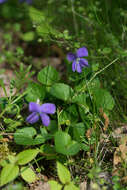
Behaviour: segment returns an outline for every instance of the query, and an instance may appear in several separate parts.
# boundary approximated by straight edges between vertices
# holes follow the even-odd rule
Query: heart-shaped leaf
[[[73,91],[71,87],[70,86],[63,83],[57,83],[52,86],[50,91],[51,95],[52,95],[57,98],[65,101],[70,100],[71,100],[71,99],[73,95]]]
[[[36,102],[37,100],[38,99],[42,101],[44,99],[45,93],[45,86],[43,86],[37,83],[33,83],[33,82],[29,84],[27,90],[28,92],[25,98],[28,102]]]
[[[77,142],[81,142],[81,136],[82,138],[85,134],[85,129],[86,131],[84,123],[76,123],[78,124],[74,124],[71,128],[73,135],[73,139],[77,141]]]
[[[49,86],[53,84],[59,80],[60,78],[59,73],[51,66],[47,66],[39,72],[37,77],[39,82],[40,82],[45,85]]]
[[[25,145],[34,145],[41,144],[45,142],[45,140],[40,133],[38,136],[37,133],[35,129],[31,127],[27,127],[22,129],[17,130],[15,134],[14,135],[14,139],[16,143],[16,144]]]
[[[115,103],[113,98],[110,93],[106,90],[104,89],[99,89],[101,88],[97,89],[94,91],[94,98],[98,109],[102,108],[104,111],[111,110],[113,109]]]
[[[55,138],[55,147],[57,152],[65,155],[74,155],[78,153],[80,149],[80,144],[78,142],[71,140],[71,136],[67,133],[66,132],[58,131],[57,133],[56,131]]]

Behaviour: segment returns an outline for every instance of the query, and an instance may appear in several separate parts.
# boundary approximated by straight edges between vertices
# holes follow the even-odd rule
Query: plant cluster
[[[17,98],[13,97],[9,102],[8,98],[4,98],[6,101],[6,105],[0,104],[4,107],[0,116],[2,116],[10,111],[13,116],[21,114],[20,103],[23,107],[24,102],[19,102],[23,100],[29,103],[29,111],[32,112],[26,119],[26,127],[21,127],[14,132],[14,142],[19,145],[39,147],[36,149],[29,149],[19,153],[16,157],[9,156],[9,162],[0,162],[3,167],[1,174],[1,186],[13,180],[19,173],[19,165],[24,165],[31,161],[38,153],[47,159],[59,159],[60,155],[69,156],[75,155],[80,151],[89,151],[91,145],[96,145],[100,130],[101,128],[103,131],[103,126],[99,115],[100,109],[104,112],[108,114],[114,105],[114,100],[108,91],[100,87],[100,81],[96,76],[97,72],[93,72],[91,67],[86,67],[86,59],[79,58],[89,54],[88,53],[87,48],[83,47],[77,50],[78,58],[75,58],[75,54],[69,53],[67,56],[68,60],[73,61],[72,66],[72,72],[70,66],[69,71],[69,75],[68,84],[61,81],[59,73],[52,67],[50,65],[43,68],[37,75],[38,82],[30,82],[22,95]],[[30,181],[23,176],[28,174],[31,179],[33,175],[30,168],[25,170],[21,168],[21,176],[28,182]],[[86,137],[86,131],[93,128],[94,131],[90,139]],[[11,128],[14,124],[11,119],[8,122],[9,128],[9,132],[13,131],[13,127]],[[25,121],[23,117],[20,126],[25,125]],[[47,114],[53,114],[51,121]],[[38,122],[40,116],[42,123]],[[14,108],[20,111],[18,114]],[[95,134],[95,130],[98,134],[98,137]],[[20,163],[20,156],[23,163]],[[77,69],[77,74],[73,72]],[[42,103],[44,102],[53,102],[51,103]],[[27,158],[27,162],[23,160]],[[11,174],[13,170],[14,175]]]
[[[123,44],[117,36],[117,32],[107,33],[109,29],[108,23],[104,29],[102,28],[108,18],[105,13],[102,18],[103,4],[98,1],[94,4],[87,1],[87,9],[80,5],[85,3],[81,1],[77,2],[71,1],[68,5],[62,0],[60,8],[54,16],[53,12],[55,8],[54,4],[55,0],[48,0],[47,4],[43,1],[36,2],[31,0],[10,2],[9,0],[1,0],[0,5],[1,15],[3,20],[9,20],[2,29],[8,32],[2,35],[2,40],[0,64],[7,63],[15,72],[15,77],[10,80],[10,91],[8,96],[4,80],[0,78],[0,87],[4,93],[4,97],[0,97],[0,115],[1,127],[0,140],[3,153],[0,153],[0,165],[1,169],[0,176],[0,188],[13,181],[22,178],[27,184],[32,183],[38,180],[38,173],[43,173],[43,160],[50,164],[50,161],[55,162],[59,179],[53,180],[49,180],[49,185],[52,190],[79,190],[79,179],[75,179],[82,176],[76,174],[76,170],[86,171],[83,177],[89,178],[95,188],[100,188],[104,189],[109,187],[114,190],[123,189],[120,183],[120,177],[126,175],[126,156],[122,154],[120,163],[123,165],[116,177],[112,177],[111,183],[99,177],[102,170],[107,170],[106,159],[106,151],[109,153],[109,150],[105,150],[110,142],[113,147],[110,154],[112,156],[116,143],[111,134],[111,130],[109,124],[113,109],[117,107],[115,102],[119,102],[116,95],[113,99],[114,91],[119,92],[119,88],[124,92],[122,87],[126,84],[120,80],[121,85],[117,86],[120,75],[114,79],[114,73],[122,70],[124,79],[124,72],[118,64],[126,58],[126,51]],[[48,62],[46,66],[42,68],[40,63],[34,64],[34,55],[25,54],[23,46],[27,52],[30,47],[36,48],[35,44],[39,45],[43,43],[48,44],[48,48],[53,42],[60,48],[64,48],[66,57],[62,54],[63,64],[66,65],[65,74],[64,78],[59,71]],[[64,14],[66,10],[68,21],[61,26],[61,20],[57,21],[56,17],[59,13]],[[126,23],[126,13],[124,9],[121,9],[121,16]],[[126,40],[126,28],[120,29],[122,32],[122,39]],[[51,12],[49,13],[46,8],[38,7],[41,5],[45,7],[48,5]],[[24,26],[16,20],[23,20]],[[123,145],[121,149],[122,142],[119,146],[120,151],[123,150]],[[76,161],[80,163],[78,170]],[[13,4],[16,9],[14,14],[13,8]],[[22,5],[23,11],[19,11]],[[95,24],[96,30],[92,30]],[[118,9],[113,8],[114,12]],[[4,70],[0,71],[3,75]],[[85,25],[86,29],[82,30]],[[17,18],[14,17],[17,13]],[[31,46],[25,47],[29,44]]]

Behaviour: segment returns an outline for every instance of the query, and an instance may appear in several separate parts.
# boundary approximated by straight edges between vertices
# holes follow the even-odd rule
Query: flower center
[[[79,64],[80,62],[80,58],[77,58],[76,60],[76,64]]]
[[[36,102],[38,104],[40,104],[40,100],[38,98]]]

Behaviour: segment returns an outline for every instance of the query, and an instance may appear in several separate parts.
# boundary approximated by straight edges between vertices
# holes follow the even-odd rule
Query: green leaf
[[[7,94],[4,82],[4,81],[1,77],[0,81],[0,85],[2,88],[4,92],[4,94],[7,98]]]
[[[59,73],[51,66],[47,66],[39,72],[37,76],[38,81],[45,85],[49,86],[56,82],[60,79]]]
[[[44,154],[47,160],[56,159],[57,157],[57,156],[54,146],[52,146],[48,144],[45,144],[40,147],[40,152]]]
[[[33,26],[35,26],[36,30],[39,35],[43,37],[48,35],[49,33],[49,29],[48,31],[49,27],[49,23],[47,18],[46,20],[46,16],[45,14],[41,9],[41,11],[37,9],[33,8],[35,7],[30,7],[29,10],[29,15],[30,17],[33,22]]]
[[[65,101],[70,100],[71,100],[73,94],[73,90],[70,86],[63,83],[57,83],[53,85],[50,90],[51,95],[57,98]]]
[[[34,172],[31,168],[26,167],[22,167],[21,170],[21,176],[26,182],[31,183],[35,181],[36,180],[36,176]]]
[[[38,10],[38,9],[33,8],[35,7],[29,7],[29,15],[35,25],[39,25],[43,22],[45,22],[45,16],[43,12]]]
[[[100,89],[100,85],[101,87],[100,82],[98,78],[95,78],[90,84],[88,87],[89,91],[94,94],[94,91],[96,91],[96,89]]]
[[[65,132],[59,131],[57,133],[56,131],[55,138],[55,147],[57,152],[65,155],[74,155],[78,153],[80,149],[80,147],[79,143],[78,143],[75,141],[71,140],[71,138],[69,134]]]
[[[87,119],[86,114],[89,113],[89,107],[87,106],[88,107],[84,106],[78,106],[79,113],[81,118],[83,122],[86,122]]]
[[[84,93],[80,93],[82,94],[77,94],[73,96],[72,101],[74,103],[86,105],[86,94]]]
[[[80,143],[80,148],[83,150],[88,152],[89,150],[90,152],[90,145],[88,145],[85,143]]]
[[[79,115],[77,111],[76,105],[71,105],[73,106],[69,106],[67,109],[60,111],[59,116],[59,123],[60,125],[67,124],[65,125],[70,125],[77,122],[78,120]]]
[[[33,82],[29,84],[27,90],[28,92],[25,98],[28,102],[36,102],[37,100],[38,99],[42,101],[44,99],[45,95],[45,87],[37,83],[33,83]]]
[[[58,31],[52,27],[50,23],[44,22],[42,23],[38,26],[36,28],[37,32],[39,35],[40,36],[44,38],[48,37],[50,35],[55,35],[53,36],[59,35],[59,31]]]
[[[62,185],[60,185],[57,181],[52,180],[48,181],[48,182],[50,186],[51,190],[62,190]]]
[[[57,170],[58,176],[60,180],[63,184],[70,183],[71,179],[71,176],[69,170],[63,165],[59,162],[57,162]]]
[[[58,130],[58,125],[56,121],[55,120],[51,120],[50,124],[47,129],[48,130],[49,130],[51,134],[55,134]]]
[[[53,135],[49,134],[45,128],[40,128],[42,138],[44,139],[44,143],[46,140],[52,139]]]
[[[4,110],[8,102],[7,98],[3,97],[1,98],[0,99],[0,109],[3,110]]]
[[[35,33],[31,31],[24,33],[21,35],[21,37],[23,40],[28,42],[34,40],[34,38],[35,34],[34,36]]]
[[[112,49],[107,47],[106,47],[100,52],[103,54],[110,54],[112,51]]]
[[[80,190],[80,188],[76,187],[73,183],[72,181],[71,183],[70,183],[66,185],[65,184],[64,190]]]
[[[39,152],[39,149],[29,149],[21,152],[16,156],[17,162],[19,165],[24,165],[28,163],[36,157]]]
[[[115,103],[113,98],[109,92],[107,90],[103,89],[96,89],[96,91],[94,93],[94,98],[98,109],[103,108],[104,111],[111,110],[113,109]]]
[[[1,160],[0,162],[0,166],[5,167],[8,163],[8,161],[6,160]]]
[[[77,141],[77,142],[81,142],[81,137],[83,137],[85,133],[85,129],[86,131],[84,123],[78,123],[74,125],[73,125],[72,129],[73,133],[73,139]]]
[[[15,164],[16,160],[16,157],[13,155],[8,155],[8,159],[11,164]]]
[[[6,123],[7,130],[12,132],[16,130],[14,129],[18,129],[16,128],[22,125],[22,121],[18,120],[18,121],[10,119],[11,118],[4,118],[4,122]],[[13,110],[14,110],[14,109],[13,108]]]
[[[49,154],[49,155],[57,153],[55,152],[55,148],[52,146],[48,144],[45,144],[41,146],[40,149],[42,153]]]
[[[34,145],[41,144],[45,142],[45,139],[41,136],[43,135],[37,135],[37,133],[35,129],[31,127],[27,127],[25,128],[24,128],[17,130],[15,134],[14,135],[14,139],[16,143],[16,144],[25,145]]]
[[[61,110],[63,111],[60,111],[59,116],[59,123],[60,125],[64,125],[64,124],[68,126],[70,126],[71,123],[68,112],[64,111],[66,110]]]
[[[2,186],[15,179],[18,175],[19,171],[19,167],[13,164],[6,164],[8,165],[4,165],[6,166],[2,169],[0,177],[0,186]]]
[[[53,20],[53,18],[49,16],[49,14],[47,15],[46,11],[39,10],[34,8],[35,7],[30,7],[29,10],[29,15],[33,23],[34,28],[35,27],[38,34],[40,36],[44,38],[45,41],[49,36],[50,35],[55,36],[55,37],[59,35],[60,33],[59,31],[54,28],[54,24],[52,27],[51,23]]]
[[[20,182],[14,182],[16,183],[12,183],[8,185],[4,188],[1,190],[27,190],[25,189],[24,188],[24,187],[22,183]]]
[[[50,33],[50,30],[51,28],[49,24],[45,22],[42,23],[38,26],[36,28],[38,35],[44,38],[48,37]]]

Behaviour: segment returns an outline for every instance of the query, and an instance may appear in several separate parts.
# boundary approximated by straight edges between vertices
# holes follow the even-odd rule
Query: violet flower
[[[0,4],[6,2],[8,0],[0,0]]]
[[[27,4],[32,4],[32,0],[19,0],[20,3],[21,1],[21,3],[25,1],[26,1]]]
[[[88,51],[86,47],[81,47],[83,48],[79,48],[75,54],[70,52],[70,53],[67,54],[67,58],[69,62],[70,60],[72,63],[72,70],[73,72],[78,71],[76,72],[80,73],[82,72],[82,68],[85,67],[89,66],[88,63],[89,62],[85,59],[81,57],[88,56]]]
[[[44,126],[48,126],[50,123],[50,116],[49,118],[48,114],[54,114],[56,111],[56,106],[54,104],[50,103],[45,103],[41,105],[38,104],[34,102],[30,102],[29,105],[29,111],[32,112],[26,119],[27,122],[31,124],[32,124],[36,123],[39,119],[39,117],[41,117],[42,123]]]
[[[21,3],[25,1],[26,1],[27,4],[31,4],[32,2],[32,0],[20,0],[18,1]],[[0,4],[6,2],[8,0],[0,0]]]

